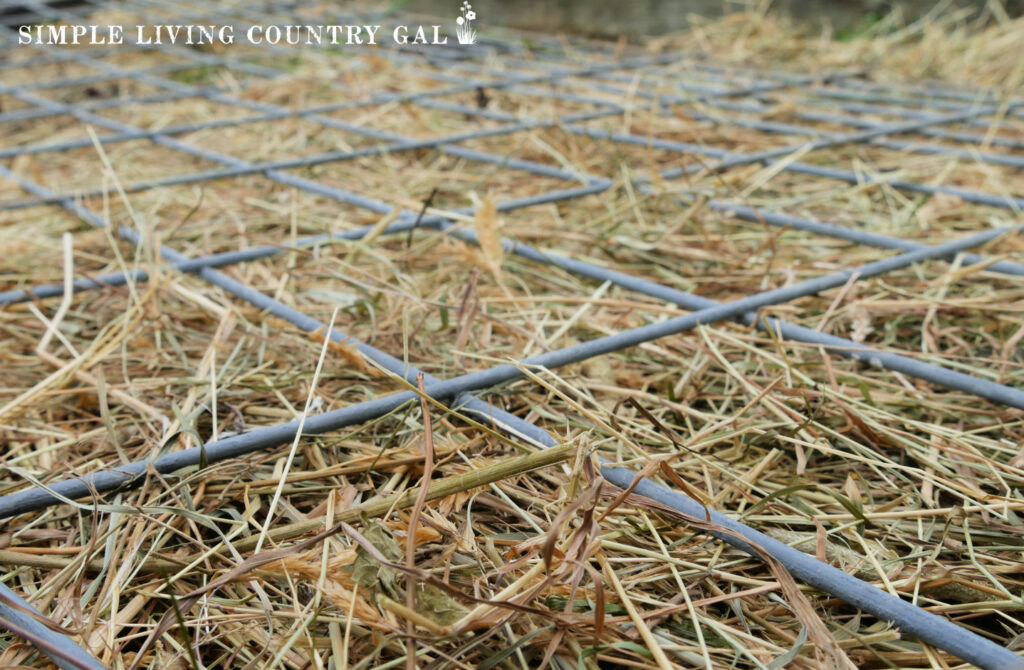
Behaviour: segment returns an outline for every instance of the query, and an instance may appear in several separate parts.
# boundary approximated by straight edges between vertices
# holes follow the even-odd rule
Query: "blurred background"
[[[707,21],[738,13],[772,13],[839,39],[852,38],[885,26],[902,26],[921,20],[932,20],[952,14],[979,26],[1024,15],[1024,0],[838,0],[474,0],[474,8],[482,25],[551,32],[561,32],[605,38],[625,37],[634,40],[688,29]],[[370,0],[354,3],[343,0],[338,6],[384,7],[442,17],[457,14],[459,0],[399,0],[381,4]],[[12,25],[31,21],[31,9],[18,0],[0,0],[0,22]],[[47,5],[67,9],[82,5],[80,0],[48,0]],[[240,1],[220,3],[225,8],[240,6]]]
[[[923,19],[932,19],[951,12],[962,13],[965,20],[982,23],[1020,16],[1024,10],[1024,0],[954,0],[942,2],[931,0],[900,0],[895,2],[879,0],[774,0],[770,2],[753,2],[710,0],[476,0],[474,6],[482,24],[543,31],[568,32],[608,38],[654,36],[690,28],[704,20],[713,19],[740,12],[774,12],[827,31],[834,31],[837,38],[853,37],[888,18],[898,23],[907,23]],[[409,10],[438,15],[445,4],[434,0],[409,0],[395,4]],[[451,4],[453,13],[458,3],[453,0]]]
[[[771,13],[793,20],[804,28],[820,29],[826,36],[845,39],[861,36],[873,30],[905,26],[919,20],[932,20],[953,14],[977,27],[1024,15],[1024,0],[795,0],[475,0],[474,7],[482,26],[511,28],[534,31],[566,33],[613,39],[624,37],[633,40],[681,31],[730,14]],[[458,13],[459,0],[397,0],[381,3],[365,0],[355,3],[343,0],[339,6],[371,6],[441,16]],[[0,0],[0,23],[10,25],[33,22],[31,4],[13,0]],[[72,10],[84,4],[79,0],[48,0],[45,5]],[[237,1],[219,2],[225,9],[243,4]]]

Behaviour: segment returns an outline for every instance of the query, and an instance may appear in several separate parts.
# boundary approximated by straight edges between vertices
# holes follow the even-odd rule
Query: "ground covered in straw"
[[[668,466],[651,475],[744,522],[1014,649],[1021,641],[1024,414],[731,323],[699,329],[478,394],[493,404],[542,426],[568,446],[541,469],[533,446],[431,405],[414,403],[377,421],[302,440],[289,467],[288,446],[148,479],[138,488],[5,521],[0,540],[6,582],[114,667],[403,668],[411,648],[423,667],[499,668],[698,667],[828,667],[833,661],[805,636],[807,622],[817,618],[859,667],[955,667],[962,662],[809,587],[799,598],[783,572],[707,536],[706,529],[599,485],[591,459],[594,454],[640,469],[656,457]],[[318,413],[408,388],[345,345],[329,346],[318,375],[322,341],[187,274],[156,270],[154,243],[195,255],[280,243],[283,254],[221,271],[327,323],[338,308],[334,327],[443,379],[686,313],[677,307],[431,231],[298,249],[290,240],[380,222],[382,216],[252,175],[132,192],[131,184],[219,166],[143,140],[4,159],[4,166],[59,192],[81,191],[86,206],[146,234],[139,248],[93,228],[55,204],[0,212],[0,289],[63,281],[67,264],[61,235],[72,232],[75,276],[153,266],[152,280],[0,309],[2,494],[297,418],[311,396]],[[1014,213],[950,197],[902,193],[883,182],[854,185],[753,165],[633,189],[630,178],[706,158],[594,139],[551,126],[466,142],[462,146],[616,180],[605,193],[496,215],[452,216],[490,240],[498,234],[724,301],[865,263],[892,252],[748,222],[706,207],[705,198],[723,198],[931,244],[1014,221]],[[1024,386],[1024,288],[1017,278],[936,260],[766,310],[764,314],[1014,386]],[[1024,24],[999,19],[983,30],[952,13],[907,27],[888,19],[848,42],[806,33],[771,16],[737,16],[644,46],[646,51],[704,50],[721,64],[811,72],[859,68],[881,83],[939,81],[1012,91],[1020,82]],[[436,188],[428,214],[565,189],[566,182],[422,149],[287,171],[417,212]],[[294,49],[276,58],[240,45],[229,54],[289,70],[287,78],[265,81],[214,68],[175,72],[177,81],[235,87],[242,99],[302,108],[380,92],[431,89],[438,81],[371,54]],[[860,143],[811,153],[800,160],[874,175],[897,169],[902,178],[1003,194],[1024,194],[1024,177],[1014,168]],[[377,140],[294,118],[181,135],[180,140],[255,162],[355,149]],[[692,113],[725,114],[698,104],[666,117],[643,109],[582,125],[748,152],[785,146],[799,139],[696,118]],[[420,139],[493,126],[496,121],[394,102],[328,114],[355,125]],[[185,99],[96,112],[147,129],[242,114],[227,104]],[[490,89],[486,109],[539,119],[587,111],[592,105]],[[61,116],[5,124],[4,146],[89,137],[85,124]],[[644,81],[570,79],[557,90],[624,105],[636,89],[666,95],[669,84],[656,75]],[[0,666],[41,665],[46,658],[4,633]],[[795,121],[804,91],[773,92],[772,121]],[[5,84],[80,74],[69,62],[52,71],[5,69]],[[418,506],[400,495],[421,485],[426,469],[447,495]],[[1024,242],[1001,239],[978,252],[1020,260]],[[72,103],[105,93],[61,88],[40,93]],[[156,53],[111,63],[128,68],[157,67],[166,56]],[[0,180],[0,202],[30,198],[15,182]],[[1002,137],[1024,140],[1024,120],[1007,119]],[[440,100],[475,107],[482,101],[471,91]],[[115,80],[116,96],[154,92]],[[344,518],[356,531],[316,535]],[[499,470],[493,483],[459,475]],[[380,562],[415,565],[413,578]],[[113,183],[127,193],[96,194]],[[411,613],[405,588],[416,583]]]

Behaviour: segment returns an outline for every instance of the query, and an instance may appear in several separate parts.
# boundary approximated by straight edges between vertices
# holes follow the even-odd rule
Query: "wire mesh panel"
[[[438,667],[748,667],[949,664],[1017,668],[1021,419],[1024,402],[1021,234],[1024,99],[998,91],[880,80],[848,65],[806,72],[720,57],[681,44],[654,49],[518,35],[480,35],[478,45],[396,43],[403,26],[433,24],[419,16],[300,3],[251,3],[242,8],[130,0],[76,5],[19,1],[0,37],[0,274],[8,374],[0,399],[5,451],[6,583],[63,628],[42,627],[12,590],[0,603],[4,626],[38,650],[11,646],[4,661],[26,663],[41,651],[63,667],[273,666]],[[70,28],[81,25],[144,27],[144,40],[110,47],[24,43],[18,24]],[[380,43],[287,44],[287,35],[321,25],[378,27]],[[158,41],[158,25],[214,25],[235,42],[204,38]]]

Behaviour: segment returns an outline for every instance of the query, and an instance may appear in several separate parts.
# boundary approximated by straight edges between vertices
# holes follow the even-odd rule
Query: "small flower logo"
[[[456,18],[457,27],[456,32],[457,38],[459,43],[465,45],[471,45],[476,43],[476,31],[471,28],[471,22],[476,19],[476,14],[471,5],[468,1],[464,1],[460,8],[460,16]]]

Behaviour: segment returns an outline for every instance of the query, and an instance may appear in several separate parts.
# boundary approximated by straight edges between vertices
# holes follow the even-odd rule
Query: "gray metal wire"
[[[929,643],[987,669],[1024,669],[1024,661],[1013,653],[943,619],[903,601],[719,513],[710,512],[713,521],[739,533],[746,542],[724,532],[711,534],[757,557],[751,542],[767,550],[801,580],[896,624]],[[504,365],[443,381],[427,375],[426,393],[435,399],[452,402],[503,430],[526,437],[546,447],[556,441],[541,430],[468,395],[469,391],[492,387],[522,377],[522,366],[554,368],[630,347],[691,328],[701,323],[742,315],[748,306],[743,300],[525,359],[519,366]],[[149,470],[167,474],[204,461],[211,463],[287,443],[300,428],[298,419],[281,425],[259,429],[153,459],[144,460],[0,498],[0,519],[54,504],[141,483]],[[414,392],[403,392],[304,419],[304,434],[318,434],[382,416],[418,399]],[[247,301],[310,332],[324,329],[327,325],[216,271],[205,267],[200,273],[206,280]],[[987,240],[1004,231],[990,231],[954,242],[863,266],[860,272],[871,276]],[[698,519],[706,510],[702,504],[647,479],[637,487],[636,491]],[[337,331],[328,334],[335,341],[351,344],[384,368],[410,381],[421,371],[388,354]],[[637,474],[629,469],[603,466],[602,473],[610,482],[625,488],[631,485]],[[182,255],[165,247],[159,249],[162,256],[180,264],[187,261]],[[844,284],[851,274],[837,273],[834,286]],[[103,221],[91,214],[91,221],[101,226]],[[124,234],[137,236],[134,230],[122,229]],[[761,295],[786,294],[786,289]]]
[[[925,259],[946,258],[1022,226],[980,233],[932,248],[896,238],[865,235],[806,220],[798,225],[781,213],[756,211],[716,201],[711,206],[751,219],[906,252],[892,258],[722,304],[612,270],[539,251],[508,240],[505,246],[518,255],[665,299],[694,311],[690,314],[526,359],[521,364],[554,368],[725,319],[740,319],[792,339],[824,345],[828,350],[1024,409],[1024,392],[888,352],[878,351],[772,319],[758,319],[756,309],[845,284],[858,272],[858,278],[880,275]],[[945,620],[922,610],[717,513],[712,519],[769,550],[799,578],[882,618],[890,619],[919,638],[985,668],[1024,668],[1018,656]],[[60,502],[137,483],[150,466],[167,473],[198,462],[202,450],[211,462],[290,442],[299,426],[295,421],[167,455],[155,461],[142,461],[0,498],[0,518]],[[311,164],[308,159],[257,164],[193,147],[171,137],[180,130],[145,131],[92,114],[82,105],[61,105],[32,94],[26,86],[1,89],[37,106],[22,115],[67,113],[114,131],[101,142],[145,138],[170,148],[227,165],[226,169],[180,176],[144,187],[259,173],[275,180],[376,212],[390,211],[387,204],[279,171],[285,167]],[[540,164],[492,156],[453,145],[458,142],[558,123],[578,135],[596,132],[577,123],[623,111],[608,104],[591,112],[543,122],[521,120],[490,131],[423,141],[403,139],[364,129],[369,134],[391,142],[358,155],[432,147],[470,160],[520,169],[561,180],[582,180],[582,186],[501,203],[504,210],[577,197],[608,189],[611,182],[601,177],[574,174]],[[324,324],[218,272],[214,267],[266,257],[279,252],[279,247],[264,247],[191,259],[165,246],[159,252],[172,268],[193,272],[230,293],[312,332]],[[505,430],[543,446],[554,441],[540,429],[467,395],[467,391],[488,388],[522,377],[519,366],[505,365],[443,381],[429,377],[428,394],[456,404]],[[372,105],[388,99],[440,106],[437,97],[479,86],[512,89],[670,62],[675,56],[660,57],[510,76],[507,72],[483,81],[421,93],[383,96],[353,104]],[[239,100],[221,91],[191,87],[158,77],[160,68],[128,73],[85,54],[75,60],[92,65],[109,77],[127,77],[167,90],[166,99],[197,96],[250,109],[258,115],[233,122],[211,121],[207,128],[278,118],[288,110]],[[977,118],[992,109],[942,103],[954,112],[869,127],[859,131],[815,139],[810,148],[869,141],[896,132],[925,133],[937,124]],[[317,433],[379,417],[416,398],[406,391],[306,419],[304,432]],[[0,175],[19,182],[36,200],[0,204],[0,208],[55,202],[94,226],[107,223],[67,194],[56,194],[2,167]],[[722,158],[716,169],[784,157],[799,146],[736,156],[710,148],[667,143],[660,148]],[[888,182],[908,191],[965,193],[968,201],[1019,209],[1021,199],[906,182]],[[653,482],[644,481],[636,490],[693,516],[703,516],[703,506]],[[800,85],[799,78],[782,78],[778,81],[704,95],[708,102],[717,97],[752,96],[780,87]],[[416,371],[388,354],[361,343],[358,349],[388,370],[411,380]],[[144,269],[128,275],[114,274],[76,281],[76,291],[147,278]],[[473,242],[475,234],[442,217],[425,217],[421,224]],[[0,303],[57,295],[64,289],[51,286],[0,294]],[[857,174],[793,162],[786,169],[856,182]],[[22,147],[4,150],[3,157],[83,146],[80,140],[54,147]],[[635,475],[629,470],[607,466],[601,470],[610,481],[627,487]],[[318,115],[324,108],[299,112],[315,122],[349,130],[347,124]],[[407,231],[414,223],[412,212],[405,212],[387,232]],[[605,140],[649,144],[650,138],[605,133]],[[330,162],[352,158],[355,151],[314,157],[313,161]],[[749,552],[750,545],[726,533],[715,536]],[[1019,263],[996,264],[1001,272],[1020,275]],[[139,243],[136,232],[121,228],[120,235]],[[367,229],[337,235],[346,239],[358,239]],[[309,245],[328,241],[329,237],[317,236],[300,242]],[[454,62],[463,55],[452,51],[442,56]],[[0,122],[17,116],[18,111],[0,114]],[[340,333],[330,334],[335,340],[353,342]],[[218,58],[217,63],[237,67],[230,59]],[[869,91],[858,100],[881,97]],[[554,93],[579,102],[584,97]]]
[[[43,617],[34,607],[6,585],[0,582],[0,627],[28,638],[41,641],[40,649],[62,670],[102,670],[106,667],[66,635],[49,627],[35,617]]]
[[[926,246],[917,242],[826,223],[760,208],[756,209],[740,204],[719,200],[709,200],[709,206],[714,209],[730,213],[742,219],[757,222],[763,221],[777,226],[791,228],[880,248],[911,250]],[[687,151],[692,147],[682,143],[654,138],[643,138],[625,133],[593,130],[570,125],[564,127],[574,132],[594,137],[676,151]],[[986,262],[990,271],[1024,277],[1024,264],[1008,261],[995,261],[976,254],[969,253],[964,255],[964,260],[970,264]],[[490,119],[509,120],[510,115],[499,112],[486,112],[463,105],[423,101],[423,106],[471,115],[486,115]],[[373,136],[391,139],[395,142],[408,141],[400,135],[374,130]],[[990,198],[990,194],[974,193],[975,198]],[[357,126],[348,126],[352,132],[361,132]],[[685,204],[693,204],[691,199]]]
[[[832,111],[815,111],[815,108],[830,110],[837,108],[846,111],[921,119],[937,118],[936,114],[896,105],[885,106],[854,102],[839,102],[835,99],[805,96],[795,98],[799,105],[790,112],[796,118],[815,122],[836,123],[858,127],[870,127],[878,124],[856,116],[838,114]],[[663,108],[681,104],[691,109],[696,103],[709,107],[755,114],[770,111],[771,107],[752,101],[732,102],[713,97],[688,98],[677,96],[658,96],[645,92],[637,92],[640,97],[657,101]],[[694,119],[741,124],[768,132],[781,132],[789,134],[818,134],[818,129],[794,124],[738,119],[690,111]],[[984,133],[972,133],[927,127],[913,131],[918,134],[976,145],[982,145],[986,139]],[[997,154],[980,154],[982,162],[1020,166],[1012,157]],[[718,88],[673,81],[675,88],[702,93],[714,92]],[[1012,139],[997,137],[988,140],[993,144],[1024,149],[1024,143]],[[598,74],[593,79],[632,83],[632,79],[618,74]],[[960,123],[988,129],[992,123],[992,119],[965,119]],[[927,152],[925,148],[912,145],[904,148],[888,142],[874,142],[883,146],[914,152]],[[988,96],[970,99],[975,104],[999,104],[1000,100]],[[590,87],[611,92],[620,92],[624,89],[588,83]],[[942,154],[957,155],[957,150],[949,147],[930,147]],[[843,85],[856,86],[858,81],[851,77],[843,77]],[[868,96],[852,96],[852,100],[868,100]],[[966,105],[954,108],[965,109]]]
[[[952,381],[956,388],[976,392],[978,388],[977,380],[951,378],[947,371],[899,357],[890,360],[889,355],[877,355],[882,352],[871,352],[871,355],[863,356],[861,359],[886,366],[895,365],[897,369],[946,385]],[[804,332],[788,324],[782,324],[783,330],[799,339],[827,345],[836,348],[845,355],[862,350],[851,342],[838,339],[822,342],[821,334],[813,331]],[[388,211],[389,207],[383,203],[371,202],[354,194],[339,193],[334,189],[326,192],[346,202],[356,202],[382,213]],[[378,131],[368,131],[339,122],[335,122],[335,126],[381,138],[392,139],[402,143],[402,138]],[[673,301],[684,306],[691,306],[695,303],[691,295],[680,300],[680,296],[675,296]],[[407,99],[431,106],[440,104],[421,97],[411,96]],[[446,105],[448,109],[455,108],[464,113],[474,113],[469,108]],[[491,118],[503,118],[502,115],[478,110],[477,114],[486,114]],[[474,158],[495,160],[479,152],[471,154]],[[533,170],[536,165],[524,164],[523,169]],[[1006,397],[1000,391],[996,391],[996,396],[990,395],[985,397]],[[814,228],[813,223],[803,226],[808,229]],[[704,303],[702,307],[709,307],[715,303]],[[910,248],[921,248],[911,242]],[[59,196],[51,195],[50,200],[56,200]],[[565,173],[559,173],[555,176],[565,177]],[[435,95],[428,95],[424,98],[433,98]],[[634,278],[623,278],[628,282]],[[626,136],[625,141],[634,139]],[[781,219],[771,217],[776,221]]]
[[[562,125],[563,129],[578,135],[708,157],[719,159],[718,163],[707,165],[701,162],[684,167],[670,168],[659,172],[660,179],[673,179],[707,170],[718,171],[753,163],[766,163],[800,152],[815,150],[843,144],[871,141],[889,134],[925,132],[934,125],[970,119],[992,112],[994,108],[990,106],[946,115],[914,116],[915,121],[904,124],[872,124],[863,131],[819,138],[813,142],[749,154],[736,154],[716,147],[606,130],[573,124]],[[1012,210],[1016,212],[1024,210],[1024,198],[986,193],[952,186],[927,184],[898,179],[883,178],[879,181],[894,189],[930,195],[941,194],[954,195],[968,202]],[[782,170],[858,184],[864,182],[864,176],[851,170],[812,164],[801,161],[787,161],[782,164]],[[956,155],[957,151],[934,147],[928,153]],[[441,108],[449,104],[430,101],[416,101],[425,106]],[[451,75],[433,74],[438,80],[451,80]],[[479,71],[479,67],[465,64],[460,66],[470,71]],[[630,91],[615,89],[620,94],[627,95]],[[1008,162],[1017,168],[1017,161],[1011,158]]]
[[[847,340],[757,316],[759,308],[843,285],[853,277],[865,278],[876,276],[928,259],[940,258],[991,240],[1010,231],[997,229],[824,276],[723,304],[693,296],[636,277],[535,250],[529,246],[505,241],[514,253],[600,280],[608,281],[697,310],[692,313],[523,359],[522,366],[557,368],[723,320],[742,319],[788,337],[825,345],[839,353],[879,366],[891,366],[895,370],[974,393],[1001,403],[1024,409],[1024,391],[852,343]],[[75,498],[116,490],[145,472],[150,462],[162,473],[182,468],[180,458],[199,458],[200,449],[172,453],[157,461],[146,460],[0,497],[0,520]],[[211,268],[203,265],[192,267],[202,278],[232,294],[310,333],[325,328],[325,324]],[[479,371],[427,386],[429,395],[444,400],[471,391],[497,386],[523,377],[521,366],[509,364]],[[292,424],[257,430],[205,446],[208,459],[219,460],[218,453],[234,455],[236,447],[251,450],[280,445],[295,435]],[[366,411],[387,413],[413,398],[411,394],[396,394],[383,404],[373,400],[306,420],[306,432],[316,433],[351,424],[334,422],[347,421],[353,416],[366,421]],[[391,372],[405,369],[401,361],[339,333],[335,341],[351,343]],[[102,228],[104,220],[71,200],[64,207],[90,223]],[[157,252],[171,264],[188,268],[191,259],[163,245]],[[441,228],[468,241],[476,242],[476,232],[448,225]],[[141,241],[137,230],[121,227],[118,234],[137,243]],[[392,233],[406,230],[411,224],[405,221],[391,226]],[[410,382],[415,377],[397,371]],[[1024,231],[1024,223],[1012,230]]]
[[[722,515],[715,517],[744,532],[743,536],[769,550],[799,577],[870,612],[891,619],[928,642],[986,668],[1021,668],[1024,661],[997,645],[942,620],[778,542],[763,544],[767,537]],[[138,484],[150,468],[166,474],[205,460],[213,462],[289,442],[299,428],[298,420],[277,426],[260,429],[198,447],[57,483],[0,498],[0,518],[128,485]],[[721,318],[731,318],[744,314],[747,310],[790,295],[789,287],[746,299],[525,359],[521,365],[553,368],[636,345]],[[521,366],[505,365],[443,381],[428,377],[427,394],[442,401],[457,398],[462,405],[484,417],[496,417],[495,408],[466,395],[468,391],[491,387],[523,376]],[[304,431],[312,435],[381,416],[417,399],[407,391],[305,419]],[[326,325],[212,269],[206,268],[199,271],[203,278],[237,296],[310,332],[323,329]],[[870,277],[928,258],[936,258],[984,242],[1006,231],[987,231],[968,238],[863,266],[859,273]],[[353,344],[382,367],[409,380],[419,372],[390,355],[343,334],[331,332],[332,340]],[[703,506],[650,481],[642,490],[692,516]],[[636,473],[621,468],[605,468],[609,481],[628,487]],[[825,287],[845,284],[853,270],[810,281]],[[103,226],[103,220],[71,202],[68,207],[94,225]],[[183,263],[188,259],[164,246],[159,253],[172,262]],[[519,432],[525,426],[498,422],[497,426]],[[124,228],[121,233],[138,242],[138,232]],[[752,548],[734,540],[730,543],[754,554]]]
[[[583,81],[574,82],[575,86],[616,94],[626,99],[634,97],[653,101],[644,108],[660,108],[666,114],[672,114],[672,106],[684,106],[694,119],[744,126],[765,132],[815,136],[814,150],[841,144],[869,141],[873,144],[901,151],[967,158],[985,163],[1024,167],[1024,157],[881,139],[886,135],[911,133],[951,139],[976,145],[985,143],[986,135],[951,131],[934,126],[957,122],[988,128],[992,124],[979,118],[989,116],[999,109],[998,105],[952,106],[955,112],[939,115],[902,110],[898,116],[914,120],[884,124],[842,114],[815,112],[812,108],[820,103],[813,98],[801,99],[801,105],[791,112],[798,118],[816,122],[839,123],[864,129],[859,133],[825,135],[817,128],[793,124],[700,113],[701,106],[758,114],[771,108],[749,102],[733,102],[729,98],[744,97],[749,101],[754,94],[806,83],[798,79],[788,79],[780,83],[736,89],[725,89],[691,84],[687,87],[702,94],[694,97],[674,96],[656,92],[596,84],[591,79],[605,79],[633,84],[634,77],[603,72]],[[804,145],[794,145],[756,154],[731,156],[715,169],[723,169],[753,162],[762,162],[804,149]],[[1018,148],[1024,147],[1023,143],[1008,138],[994,137],[996,144]],[[850,73],[836,73],[827,77],[834,82],[850,80]],[[480,70],[474,64],[461,64],[460,68],[471,72]],[[437,74],[440,80],[457,80],[453,75]],[[1007,105],[1010,110],[1023,103],[1017,101]],[[702,168],[689,168],[693,173]]]

